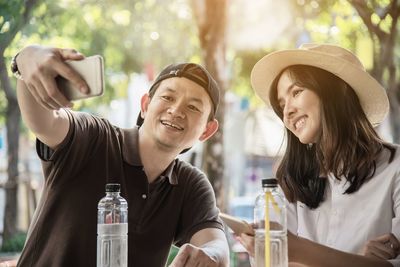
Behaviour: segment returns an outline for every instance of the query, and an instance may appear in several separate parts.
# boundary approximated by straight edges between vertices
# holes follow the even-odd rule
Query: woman
[[[393,266],[400,266],[400,260],[394,259],[399,255],[400,217],[400,150],[397,145],[385,143],[378,135],[373,127],[381,122],[388,112],[389,104],[384,88],[366,72],[362,64],[354,54],[336,45],[326,45],[306,44],[295,50],[283,50],[265,56],[254,66],[251,76],[252,85],[256,92],[275,112],[282,120],[287,130],[287,146],[286,151],[277,171],[277,178],[290,204],[288,210],[288,229],[297,236],[289,233],[289,260],[312,266]],[[241,241],[252,255],[253,238],[242,234]]]

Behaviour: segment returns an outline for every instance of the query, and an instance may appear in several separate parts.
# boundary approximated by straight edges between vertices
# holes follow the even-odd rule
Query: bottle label
[[[128,231],[128,224],[126,223],[117,223],[115,224],[98,224],[97,229],[98,236],[99,235],[127,235]]]
[[[97,267],[127,267],[128,252],[128,248],[127,223],[121,224],[98,224],[97,249]]]

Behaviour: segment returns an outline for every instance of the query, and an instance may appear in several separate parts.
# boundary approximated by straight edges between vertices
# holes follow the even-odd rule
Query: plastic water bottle
[[[120,184],[106,184],[105,190],[107,195],[101,199],[98,204],[98,215],[97,238],[97,267],[128,267],[127,263],[128,259],[127,255],[128,249],[128,239],[127,235],[128,229],[128,211],[127,202],[124,198],[120,196]]]
[[[269,178],[267,179],[262,179],[262,186],[263,192],[257,196],[254,210],[255,236],[255,267],[288,267],[287,226],[286,203],[284,195],[278,186],[276,178]],[[269,230],[269,242],[265,240],[265,236],[266,230]],[[269,246],[269,256],[265,250]],[[264,223],[268,220],[270,225]],[[269,259],[264,258],[267,255]]]

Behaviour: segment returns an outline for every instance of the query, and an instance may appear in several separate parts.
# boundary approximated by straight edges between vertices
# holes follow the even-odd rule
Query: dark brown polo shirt
[[[164,267],[171,244],[181,245],[189,241],[193,234],[204,228],[224,229],[218,218],[218,212],[212,187],[203,173],[196,168],[178,159],[174,160],[159,178],[154,183],[148,183],[138,152],[138,128],[128,129],[121,129],[112,125],[106,120],[88,114],[68,111],[71,126],[66,138],[56,150],[52,151],[38,140],[36,148],[42,161],[45,183],[41,199],[29,230],[29,236],[17,266],[96,266],[97,210],[98,201],[105,195],[105,184],[109,182],[117,182],[121,184],[121,194],[128,202],[128,265],[138,267]]]

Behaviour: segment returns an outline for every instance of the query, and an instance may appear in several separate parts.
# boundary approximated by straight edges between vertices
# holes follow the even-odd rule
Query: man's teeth
[[[168,126],[172,127],[178,130],[183,130],[183,128],[177,125],[170,123],[171,122],[162,121],[162,124]]]
[[[302,118],[295,123],[295,128],[298,129],[298,128],[303,126],[305,122],[305,118]]]

